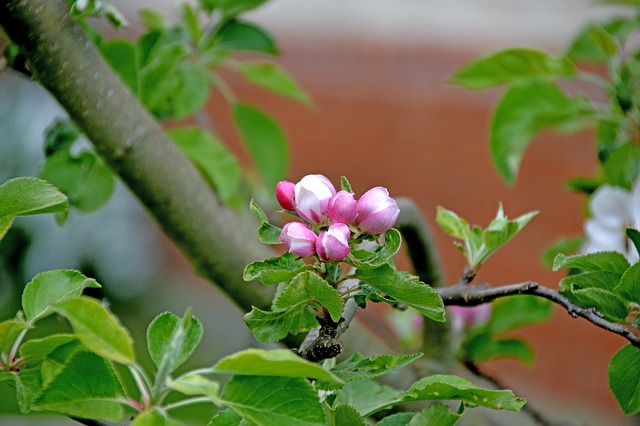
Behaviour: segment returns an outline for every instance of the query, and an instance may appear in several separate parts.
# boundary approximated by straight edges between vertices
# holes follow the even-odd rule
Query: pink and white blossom
[[[363,232],[369,234],[380,234],[385,232],[394,225],[399,215],[400,211],[395,200],[389,196],[388,189],[379,186],[371,189],[364,193],[362,197],[357,201],[356,208],[356,215],[353,223]]]
[[[450,306],[449,308],[452,318],[452,324],[454,328],[460,330],[482,325],[486,324],[489,320],[491,316],[491,304],[482,304],[475,306],[468,307],[462,306]]]
[[[333,224],[340,223],[349,225],[352,222],[356,214],[356,205],[357,203],[354,197],[354,194],[343,190],[341,190],[331,197],[328,204],[327,215]]]
[[[326,216],[329,201],[336,192],[335,188],[328,178],[319,174],[309,175],[304,177],[295,185],[294,198],[295,210],[302,219],[308,222],[318,224],[322,222]]]
[[[350,231],[347,225],[341,223],[337,223],[329,227],[327,231],[321,232],[316,241],[315,246],[316,253],[321,260],[326,261],[341,261],[349,254],[350,250],[349,243]]]
[[[276,197],[278,202],[282,208],[288,211],[294,210],[294,205],[295,185],[293,182],[285,181],[280,181],[276,187]]]
[[[640,178],[635,184],[631,191],[618,187],[605,184],[600,186],[594,193],[590,199],[589,206],[592,216],[585,224],[584,229],[587,239],[581,250],[584,254],[601,251],[616,251],[621,253],[632,263],[638,262],[639,257],[637,251],[624,232],[627,227],[640,228]]]
[[[302,257],[306,257],[315,254],[317,236],[307,225],[299,222],[292,222],[285,224],[277,241],[283,242],[288,251],[289,252]]]

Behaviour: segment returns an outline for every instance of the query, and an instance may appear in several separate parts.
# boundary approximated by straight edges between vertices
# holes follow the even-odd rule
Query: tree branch
[[[110,166],[122,179],[152,214],[160,226],[188,258],[198,272],[215,283],[246,312],[254,305],[263,308],[270,306],[272,289],[261,285],[246,283],[242,280],[242,271],[247,263],[273,255],[249,231],[234,212],[222,205],[198,171],[172,142],[159,124],[138,101],[106,63],[78,24],[70,18],[67,0],[9,0],[0,2],[0,25],[26,55],[29,67],[35,78],[56,98]]]
[[[595,308],[585,308],[575,304],[557,291],[543,286],[535,282],[525,282],[499,287],[493,287],[485,284],[471,286],[460,284],[437,290],[446,305],[474,306],[490,302],[496,299],[503,297],[524,294],[528,294],[547,299],[565,308],[573,318],[581,317],[595,325],[605,330],[621,336],[628,340],[633,346],[640,347],[640,336],[624,326],[605,320]]]

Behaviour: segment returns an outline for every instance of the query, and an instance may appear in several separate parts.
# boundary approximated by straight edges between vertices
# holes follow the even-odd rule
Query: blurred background
[[[336,183],[342,174],[348,177],[357,195],[378,184],[388,187],[391,195],[412,197],[433,228],[450,284],[456,281],[465,264],[446,234],[435,228],[436,206],[441,205],[484,227],[494,216],[500,201],[511,219],[534,209],[541,212],[509,246],[491,258],[476,280],[500,285],[532,280],[556,289],[563,272],[554,273],[540,262],[543,251],[560,237],[580,236],[585,212],[584,198],[565,189],[562,182],[571,177],[593,175],[597,166],[592,132],[585,132],[569,137],[545,133],[536,139],[524,157],[518,181],[512,189],[497,177],[488,154],[488,125],[500,90],[472,93],[447,84],[448,78],[474,57],[502,47],[520,45],[561,52],[580,28],[595,18],[624,11],[586,1],[462,0],[275,0],[246,16],[273,34],[282,52],[281,62],[313,98],[311,109],[260,90],[229,74],[228,81],[238,96],[267,109],[283,126],[291,143],[290,181],[311,173],[323,173]],[[40,271],[56,268],[80,268],[91,271],[105,287],[103,295],[141,343],[148,323],[158,313],[168,310],[180,314],[190,305],[205,327],[204,341],[190,365],[207,365],[224,355],[256,343],[241,322],[242,314],[209,284],[194,276],[183,256],[176,251],[121,184],[107,207],[91,215],[72,214],[63,229],[56,226],[53,217],[32,217],[20,221],[0,244],[0,320],[14,315],[21,287]],[[584,321],[572,318],[563,310],[557,309],[551,322],[517,332],[532,342],[538,359],[531,369],[511,360],[491,362],[484,368],[554,421],[575,425],[631,425],[639,422],[622,415],[607,386],[607,366],[611,356],[627,342]],[[17,175],[36,175],[43,162],[43,132],[63,111],[35,84],[9,71],[0,73],[0,181]],[[209,127],[249,164],[231,121],[227,103],[216,93],[197,120]],[[131,27],[117,35],[131,38],[139,32],[138,9],[145,6],[161,10],[170,20],[177,20],[176,1],[119,1],[113,2],[126,13]],[[0,424],[20,425],[20,417],[0,417]],[[0,411],[16,409],[0,396]]]

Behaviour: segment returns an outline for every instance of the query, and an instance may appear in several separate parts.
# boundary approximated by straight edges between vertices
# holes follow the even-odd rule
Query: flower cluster
[[[360,199],[356,200],[353,193],[343,190],[337,191],[329,179],[322,175],[306,175],[297,183],[286,181],[279,182],[276,188],[276,197],[281,207],[300,218],[303,222],[290,222],[285,225],[278,240],[283,243],[289,252],[304,257],[315,255],[322,261],[342,261],[350,252],[350,242],[352,235],[358,236],[362,234],[375,235],[382,234],[393,226],[399,215],[399,209],[395,201],[384,187],[375,187],[364,193]]]
[[[603,184],[595,191],[588,204],[593,217],[585,222],[585,233],[588,239],[582,248],[582,253],[589,253],[601,251],[617,251],[625,255],[630,262],[634,263],[638,261],[638,252],[627,238],[624,230],[628,227],[640,229],[640,179],[638,179],[630,192],[622,188]]]

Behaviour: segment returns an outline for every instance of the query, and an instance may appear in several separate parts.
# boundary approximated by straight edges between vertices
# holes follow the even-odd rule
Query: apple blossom
[[[462,306],[454,306],[448,307],[452,316],[452,323],[454,328],[459,330],[486,324],[489,320],[491,315],[491,304],[482,304],[475,306],[468,307]]]
[[[349,243],[350,231],[347,225],[341,223],[337,223],[329,227],[327,231],[321,232],[315,243],[316,252],[321,260],[326,261],[341,261],[349,254],[350,250]]]
[[[581,249],[582,253],[590,253],[600,251],[616,251],[624,254],[630,262],[635,263],[639,258],[637,250],[626,236],[625,229],[629,227],[638,229],[640,225],[640,178],[635,184],[631,192],[619,187],[603,184],[595,191],[590,200],[589,207],[592,214],[591,219],[587,220],[584,227],[587,240]]]
[[[353,221],[356,213],[356,201],[353,194],[343,190],[341,190],[330,198],[328,205],[327,215],[334,224],[338,223],[347,224],[347,225]]]
[[[390,197],[386,188],[378,186],[371,189],[364,193],[361,198],[357,201],[356,208],[356,215],[353,223],[362,231],[369,234],[379,234],[385,232],[394,225],[398,217],[400,211],[394,199]]]
[[[321,223],[326,216],[329,200],[336,192],[335,188],[328,178],[319,174],[309,175],[302,178],[295,186],[294,202],[295,210],[303,220],[313,223]]]
[[[293,182],[285,181],[280,181],[276,187],[276,196],[277,200],[281,207],[288,211],[294,210],[294,201],[295,185]]]
[[[302,257],[310,256],[315,254],[316,241],[317,237],[315,233],[305,224],[298,222],[289,222],[284,226],[280,235],[278,241],[283,242],[289,252]]]

